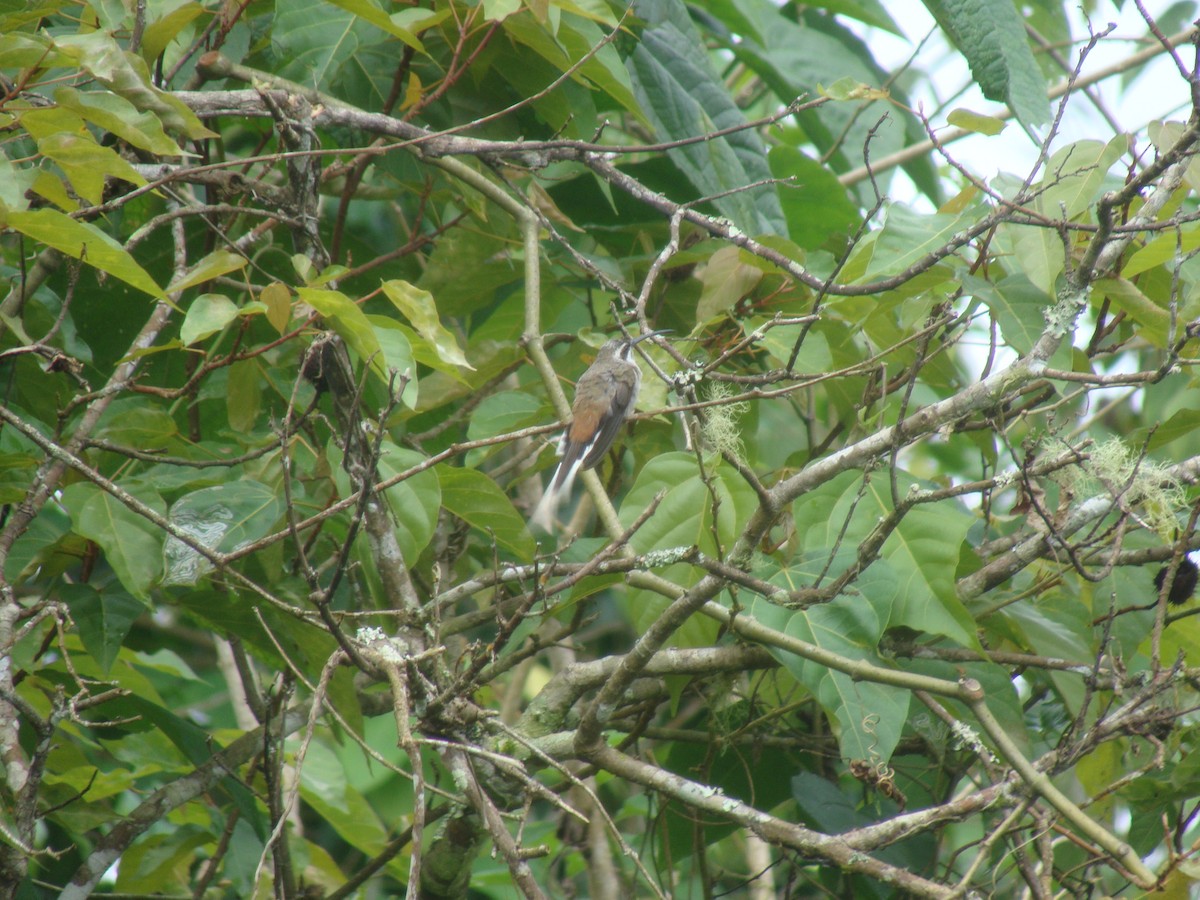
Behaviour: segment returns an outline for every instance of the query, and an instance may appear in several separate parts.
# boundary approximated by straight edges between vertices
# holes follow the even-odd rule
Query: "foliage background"
[[[761,0],[489,2],[45,0],[0,7],[0,266],[0,503],[0,891],[5,897],[164,896],[943,896],[1186,893],[1197,872],[1197,622],[1191,608],[1166,603],[1180,559],[1197,546],[1200,406],[1195,401],[1200,104],[1192,3],[1137,10],[1138,37],[1104,28],[1107,4],[1027,4],[926,0],[947,52],[968,62],[982,109],[934,100],[940,59],[915,42],[905,66],[884,70],[870,35],[901,34],[895,9],[872,0],[778,5]],[[574,380],[616,329],[673,328],[671,340],[644,343],[641,412],[551,536],[528,531]],[[1160,62],[1154,88],[1177,112],[1163,121],[1119,121],[1095,92]],[[984,179],[957,161],[955,143],[1020,130],[1036,161]],[[1094,134],[1066,141],[1061,116],[1089,106]],[[1095,68],[1087,56],[1101,42],[1120,46],[1120,63]]]

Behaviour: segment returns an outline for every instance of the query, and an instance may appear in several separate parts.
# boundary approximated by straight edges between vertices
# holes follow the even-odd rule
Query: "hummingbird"
[[[572,409],[572,420],[563,437],[561,448],[561,460],[547,489],[533,514],[531,521],[547,531],[551,530],[559,503],[569,494],[575,478],[580,470],[593,468],[601,461],[614,440],[622,424],[634,410],[641,380],[641,370],[632,357],[633,347],[641,341],[668,332],[652,331],[633,338],[623,337],[610,340],[601,347],[594,362],[578,380]]]

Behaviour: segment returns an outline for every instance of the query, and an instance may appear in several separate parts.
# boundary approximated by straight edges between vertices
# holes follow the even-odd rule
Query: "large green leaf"
[[[497,545],[505,548],[521,561],[530,561],[536,548],[534,540],[528,531],[524,519],[496,483],[484,473],[476,470],[442,465],[436,468],[441,490],[441,501],[446,510],[487,534]]]
[[[60,88],[54,92],[54,100],[63,108],[72,110],[87,120],[142,150],[163,156],[180,156],[183,150],[162,129],[162,122],[153,114],[140,110],[124,97],[104,91],[80,91],[73,88]]]
[[[834,17],[812,8],[796,8],[753,0],[722,0],[712,8],[727,23],[729,32],[721,36],[729,52],[771,88],[780,103],[815,97],[819,87],[846,81],[878,91],[886,88],[896,104],[911,106],[901,82],[875,61],[872,46]],[[920,125],[913,117],[897,118],[889,112],[890,103],[867,94],[801,111],[794,117],[802,132],[786,129],[782,139],[794,148],[810,143],[831,171],[840,172],[863,165],[866,150],[877,159],[925,138]],[[926,156],[904,163],[904,170],[922,191],[937,202],[941,190],[937,175]],[[873,201],[864,184],[859,200],[865,205]],[[779,192],[787,204],[787,187]],[[887,173],[878,173],[877,178],[888,178]]]
[[[71,617],[77,626],[84,646],[96,661],[100,670],[108,674],[134,621],[150,607],[111,584],[100,591],[88,584],[66,584],[61,586],[59,594],[70,610]]]
[[[442,502],[441,489],[438,475],[431,469],[426,469],[389,487],[385,494],[395,519],[397,540],[407,565],[413,565],[433,536]],[[378,468],[378,480],[386,480],[424,463],[427,457],[415,451],[399,447],[388,441],[384,441]],[[350,482],[342,466],[342,452],[332,444],[327,451],[340,489],[343,494],[350,494]]]
[[[106,492],[90,482],[80,482],[63,491],[63,504],[70,514],[74,531],[99,545],[104,551],[105,558],[129,593],[141,600],[147,600],[149,589],[161,578],[163,534],[157,527]],[[161,514],[165,512],[165,506],[157,496],[142,492],[138,499]]]
[[[301,796],[338,833],[363,852],[372,855],[382,852],[389,838],[388,830],[362,794],[347,782],[345,771],[336,756],[322,744],[314,743],[309,746],[303,767],[300,771],[301,783]]]
[[[635,483],[621,504],[619,513],[622,524],[627,527],[646,510],[660,491],[666,492],[655,512],[631,538],[630,545],[638,554],[655,550],[697,547],[711,556],[721,555],[729,549],[757,504],[757,499],[752,490],[735,470],[723,463],[717,464],[706,475],[709,485],[701,478],[696,457],[690,453],[674,452],[658,455],[643,467]],[[630,589],[625,603],[636,628],[643,632],[668,605],[661,595],[648,591]],[[674,645],[704,646],[712,643],[716,629],[712,621],[696,616],[675,636]],[[687,586],[699,578],[701,571],[686,565],[674,565],[658,573],[679,586]],[[717,511],[714,529],[714,506]]]
[[[1028,129],[1049,122],[1050,115],[1046,84],[1025,35],[1024,19],[1011,0],[924,0],[924,4],[954,44],[966,58],[975,79],[988,99],[1008,104],[1019,121]]]
[[[112,34],[102,29],[84,33],[55,35],[55,46],[62,54],[73,59],[113,92],[127,100],[137,109],[150,112],[160,120],[165,129],[196,139],[218,137],[215,133],[204,127],[194,113],[179,99],[154,85],[145,61],[120,46]]]
[[[193,300],[189,306],[180,331],[180,337],[185,345],[191,345],[208,337],[224,328],[239,315],[237,307],[228,297],[218,294],[201,294]]]
[[[977,220],[978,209],[973,207],[958,215],[939,213],[922,214],[904,204],[894,203],[888,207],[886,220],[876,239],[870,261],[862,277],[862,281],[873,281],[887,276],[899,274],[944,245],[967,225]]]
[[[379,346],[379,338],[370,320],[354,301],[340,291],[306,287],[296,290],[301,299],[329,320],[329,324],[363,362],[371,366],[371,370],[386,382],[388,378],[388,366],[384,359],[383,348]]]
[[[1005,344],[1020,354],[1028,353],[1046,326],[1043,312],[1053,304],[1053,298],[1037,287],[1024,274],[1014,274],[996,283],[964,273],[961,278],[964,291],[982,300],[995,317]]]
[[[58,165],[70,182],[71,186],[82,199],[91,204],[99,204],[103,198],[106,178],[117,178],[138,187],[147,183],[137,171],[112,148],[100,145],[85,131],[82,135],[61,133],[46,136],[38,140],[38,148],[45,158],[52,160]]]
[[[270,33],[279,73],[296,82],[323,90],[329,90],[341,74],[364,48],[380,42],[385,36],[375,26],[344,6],[339,9],[330,4],[316,4],[299,0],[278,0],[275,4],[274,25]]]
[[[472,369],[454,335],[441,323],[433,296],[428,292],[402,280],[388,280],[381,285],[384,294],[399,312],[404,315],[424,340],[434,348],[441,359],[447,363]]]
[[[955,582],[961,548],[974,519],[953,499],[933,505],[921,504],[911,507],[884,543],[880,553],[889,564],[899,590],[888,627],[903,627],[944,635],[968,646],[979,647],[974,620],[956,595]],[[861,472],[845,472],[799,498],[792,506],[798,541],[804,547],[857,546],[893,508],[889,475],[886,471],[873,472],[860,498]],[[893,473],[899,497],[905,497],[909,491],[932,488],[899,469]]]
[[[639,0],[633,8],[648,23],[627,63],[634,89],[660,140],[682,141],[745,123],[745,119],[704,55],[696,50],[703,45],[681,0]],[[724,194],[713,204],[740,229],[750,234],[786,234],[787,225],[774,187],[744,188],[772,177],[762,143],[753,131],[743,131],[670,149],[669,156],[703,197]]]
[[[9,228],[35,241],[53,248],[72,258],[80,260],[157,298],[166,296],[154,280],[117,241],[91,223],[76,220],[56,210],[46,208],[21,211],[0,208],[0,228]]]
[[[716,250],[708,260],[696,269],[695,276],[703,286],[696,308],[696,324],[700,326],[725,313],[756,287],[763,277],[762,270],[741,260],[741,252],[736,246],[723,246]]]
[[[780,191],[781,204],[789,224],[789,236],[796,244],[807,249],[817,249],[832,236],[843,236],[851,232],[861,220],[858,210],[837,178],[829,168],[793,147],[773,147],[768,158],[775,177],[794,179],[794,184]]]
[[[658,549],[698,547],[710,555],[720,552],[714,541],[713,530],[714,499],[709,486],[716,492],[717,530],[723,550],[727,550],[757,504],[757,498],[750,487],[735,470],[723,463],[716,465],[706,474],[708,485],[698,472],[696,456],[689,453],[675,452],[658,455],[644,466],[620,507],[620,520],[627,527],[645,511],[658,493],[664,491],[665,495],[654,513],[633,536],[630,543],[636,552],[643,553]]]
[[[407,12],[409,18],[420,10],[403,10],[389,14],[374,0],[330,0],[331,4],[353,14],[403,42],[415,50],[424,53],[424,48],[414,32],[400,24]],[[431,16],[421,16],[428,20],[426,27],[434,21]]]
[[[504,20],[504,31],[515,41],[531,50],[560,71],[570,71],[574,79],[594,90],[598,88],[636,117],[642,118],[644,114],[635,97],[629,74],[614,45],[604,42],[605,34],[597,24],[577,16],[567,14],[562,16],[555,33],[529,15],[510,16]]]
[[[284,510],[283,498],[277,489],[248,478],[190,492],[172,504],[169,517],[173,524],[205,547],[223,553],[228,553],[269,534],[280,521]],[[170,537],[163,548],[166,574],[164,584],[181,585],[194,584],[211,570],[211,563],[192,547],[175,537]]]
[[[187,271],[171,281],[168,290],[174,293],[183,291],[191,287],[199,285],[232,271],[243,269],[248,263],[243,255],[224,248],[220,248],[210,253],[189,267]]]
[[[830,602],[798,610],[781,607],[762,597],[755,597],[749,609],[754,618],[771,628],[841,656],[849,662],[863,661],[890,668],[875,651],[895,607],[900,603],[898,578],[886,563],[876,563],[856,580],[853,591],[844,593]],[[907,715],[910,696],[908,691],[855,679],[844,673],[777,648],[770,648],[772,653],[813,694],[836,723],[843,757],[885,763],[898,743]],[[814,552],[784,569],[771,562],[756,567],[755,574],[788,591],[813,586],[829,561],[828,553]],[[839,575],[853,559],[853,554],[845,550],[834,559],[824,581]]]

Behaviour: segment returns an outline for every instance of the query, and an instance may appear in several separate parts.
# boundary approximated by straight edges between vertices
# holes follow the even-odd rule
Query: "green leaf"
[[[0,69],[16,69],[40,66],[51,67],[69,65],[71,61],[69,57],[56,51],[51,40],[44,35],[18,31],[14,29],[5,33],[0,33]],[[40,19],[45,13],[34,6],[29,7],[34,19]]]
[[[196,297],[190,305],[181,328],[180,337],[185,345],[191,345],[220,331],[238,316],[237,306],[226,296],[215,294],[203,294]]]
[[[419,402],[419,382],[416,376],[417,368],[414,350],[409,341],[408,332],[404,326],[387,317],[379,315],[371,315],[366,318],[373,329],[382,352],[383,364],[386,368],[387,376],[383,381],[384,385],[400,385],[400,380],[392,381],[392,373],[405,379],[400,400],[408,409],[416,409]]]
[[[917,504],[910,509],[884,543],[880,554],[888,562],[901,590],[888,627],[902,626],[929,633],[942,634],[970,647],[978,647],[975,622],[958,598],[955,586],[960,550],[974,519],[956,501],[947,500],[934,504]],[[845,472],[797,499],[792,506],[798,544],[809,547],[856,545],[869,535],[881,519],[893,512],[889,473],[873,473],[860,499],[861,472]],[[894,473],[895,487],[901,498],[911,491],[932,487],[897,469]]]
[[[717,553],[712,531],[712,497],[698,470],[696,457],[683,451],[657,455],[644,466],[620,507],[620,518],[623,526],[628,526],[647,509],[660,490],[666,493],[654,513],[633,536],[630,543],[638,554],[661,549],[697,547],[710,554]],[[736,471],[722,462],[707,473],[709,481],[720,499],[717,528],[723,546],[728,548],[736,537],[738,528],[747,521],[757,504],[757,499],[752,490]]]
[[[103,197],[106,177],[121,179],[136,186],[145,185],[145,179],[111,148],[97,144],[90,134],[79,135],[60,133],[38,139],[38,149],[47,158],[58,164],[79,196],[92,205],[100,203]]]
[[[681,141],[744,124],[746,119],[710,66],[707,55],[696,51],[703,43],[680,0],[637,0],[634,11],[648,23],[627,63],[635,93],[660,140]],[[736,191],[713,201],[718,210],[744,232],[754,235],[785,234],[787,225],[774,187],[743,190],[750,184],[771,178],[764,147],[755,132],[747,130],[674,148],[667,153],[700,195],[712,196]]]
[[[115,94],[101,91],[82,92],[70,87],[61,87],[55,93],[55,99],[59,106],[73,111],[84,119],[113,134],[135,147],[160,156],[179,156],[185,152],[164,132],[161,121],[149,112],[139,110],[127,100]]]
[[[63,490],[63,503],[71,516],[73,530],[101,547],[108,562],[125,588],[138,600],[147,600],[150,587],[158,582],[162,573],[162,533],[152,524],[106,492],[91,483],[78,483]],[[165,513],[165,506],[156,495],[143,494],[137,498],[160,513]]]
[[[0,148],[0,210],[5,208],[15,211],[27,209],[29,205],[29,201],[25,193],[32,188],[38,174],[35,170],[27,167],[16,168]]]
[[[130,663],[144,670],[166,674],[174,678],[179,678],[204,684],[203,680],[196,673],[175,651],[165,648],[160,648],[150,653],[142,652],[135,652],[130,654],[129,659]]]
[[[769,161],[773,175],[779,179],[790,178],[793,183],[780,189],[780,202],[789,226],[789,237],[799,246],[808,249],[819,248],[829,237],[847,234],[855,228],[861,219],[858,209],[834,173],[826,166],[792,147],[776,146],[769,153]],[[814,215],[813,210],[820,210],[820,215]]]
[[[389,836],[378,816],[360,792],[348,783],[343,766],[330,749],[317,741],[309,745],[304,767],[300,773],[302,798],[345,840],[351,842],[363,852],[373,856],[383,851]]]
[[[1130,279],[1136,275],[1161,265],[1181,263],[1186,256],[1200,247],[1200,226],[1192,222],[1152,238],[1123,264],[1120,269],[1122,277]]]
[[[258,658],[272,668],[283,668],[292,663],[312,678],[319,678],[321,669],[338,646],[333,638],[325,632],[282,612],[267,604],[259,605],[245,597],[227,590],[218,591],[201,588],[188,587],[171,591],[173,601],[188,614],[219,634],[242,639]],[[342,703],[341,708],[351,719],[361,713],[353,705]]]
[[[391,16],[378,4],[372,0],[330,0],[331,5],[338,7],[371,24],[401,41],[413,49],[423,54],[425,50],[415,33],[399,24],[401,20],[400,13]],[[430,14],[423,17],[427,20],[425,27],[435,24],[449,12],[447,11],[436,18]],[[400,12],[411,12],[406,10]]]
[[[19,502],[25,497],[39,462],[32,455],[11,453],[0,453],[0,504],[10,504]]]
[[[489,396],[480,402],[470,419],[467,432],[468,439],[474,441],[504,434],[538,423],[545,406],[544,402],[528,391],[503,391]]]
[[[888,207],[887,216],[884,226],[879,233],[863,281],[870,281],[901,273],[947,243],[952,238],[977,220],[977,207],[972,207],[957,215],[940,213],[922,214],[903,204],[895,203]]]
[[[1003,132],[1007,125],[1002,119],[977,113],[963,108],[956,108],[948,114],[947,119],[948,123],[964,130],[988,136],[994,136]]]
[[[1007,104],[1021,123],[1028,129],[1047,123],[1050,117],[1046,83],[1025,35],[1023,18],[1011,0],[924,0],[925,6],[968,62],[973,76],[987,99]]]
[[[116,585],[107,586],[102,592],[88,584],[64,583],[59,590],[59,596],[67,605],[85,648],[105,675],[109,672],[134,621],[149,609],[148,605],[119,590]]]
[[[200,849],[212,843],[207,831],[194,825],[174,828],[165,833],[144,835],[121,855],[121,862],[114,887],[118,891],[126,894],[153,895],[169,892],[179,885],[188,883],[188,870],[198,856]]]
[[[70,519],[60,506],[48,503],[32,522],[27,530],[18,537],[4,563],[4,576],[11,584],[22,584],[48,571],[61,572],[67,562],[72,566],[77,564],[79,555],[83,552],[83,539],[70,537]],[[56,563],[56,556],[64,551],[70,555]]]
[[[666,493],[654,513],[632,537],[630,544],[638,554],[653,550],[699,548],[709,555],[718,555],[713,524],[713,496],[701,478],[694,455],[681,452],[658,454],[643,467],[631,489],[620,505],[619,514],[623,526],[627,527],[646,510],[660,490]],[[757,504],[757,499],[745,481],[730,467],[721,461],[706,474],[718,501],[716,533],[724,549],[729,547]],[[630,589],[625,602],[632,622],[639,631],[643,631],[666,609],[667,601],[655,592]],[[715,637],[714,623],[694,616],[673,638],[672,645],[699,646],[710,644]],[[691,565],[674,565],[657,574],[684,587],[695,582],[700,573]]]
[[[440,483],[437,472],[427,468],[389,487],[385,494],[396,521],[396,536],[406,563],[412,566],[433,536],[442,502]],[[427,462],[426,457],[415,451],[399,447],[388,441],[384,441],[378,468],[378,480],[387,480]],[[342,467],[342,451],[331,443],[327,450],[339,489],[344,496],[350,493],[350,482]]]
[[[795,362],[795,371],[815,373],[828,371],[834,365],[828,341],[818,326],[808,330]],[[774,357],[776,364],[782,366],[789,362],[795,343],[803,332],[804,325],[782,325],[767,330],[759,345]],[[743,332],[747,337],[770,321],[762,317],[743,320]]]
[[[492,305],[502,296],[522,283],[521,268],[512,258],[512,244],[520,242],[506,219],[488,229],[453,229],[436,243],[419,283],[437,299],[441,315],[459,317]]]
[[[260,482],[244,479],[189,492],[171,505],[169,517],[171,523],[203,546],[222,553],[228,553],[269,534],[284,515],[284,503],[279,491]],[[193,585],[213,568],[211,563],[194,548],[173,536],[168,538],[162,550],[166,573],[164,585]]]
[[[528,531],[524,518],[491,478],[476,470],[442,465],[436,468],[441,489],[442,504],[446,510],[487,534],[498,545],[507,549],[520,561],[531,561],[536,548],[534,540]]]
[[[697,267],[695,276],[703,285],[696,309],[696,325],[703,325],[732,308],[735,304],[754,289],[763,278],[762,269],[741,262],[741,251],[735,246],[727,245],[721,247],[702,265]]]
[[[442,503],[440,481],[437,473],[429,468],[389,488],[386,495],[397,521],[397,535],[405,560],[413,564],[432,538]],[[379,466],[379,478],[387,479],[425,462],[425,457],[418,452],[398,447],[385,440]]]
[[[265,306],[267,320],[280,334],[284,333],[291,319],[291,294],[287,287],[280,282],[273,282],[262,289],[259,295],[259,301]]]
[[[140,50],[142,58],[149,64],[158,59],[175,39],[186,39],[183,30],[195,19],[204,15],[206,11],[200,2],[186,2],[172,9],[169,4],[164,4],[165,9],[158,9],[157,17],[152,16],[144,31]]]
[[[381,346],[375,329],[366,315],[354,301],[341,292],[309,287],[300,287],[297,292],[301,301],[308,304],[328,320],[330,326],[358,356],[361,361],[370,365],[371,369],[386,383],[388,375]]]
[[[92,223],[78,221],[56,210],[44,209],[21,211],[0,209],[0,228],[9,228],[119,279],[156,298],[165,298],[165,294],[150,276],[122,246]]]
[[[166,409],[145,404],[134,398],[125,397],[112,402],[106,412],[96,436],[145,450],[156,450],[168,445],[178,437],[178,427]]]
[[[875,651],[895,606],[899,604],[900,580],[886,563],[877,562],[856,580],[853,593],[845,593],[831,601],[801,610],[788,610],[756,595],[749,612],[764,625],[843,657],[847,662],[866,661],[885,668],[891,668]],[[910,692],[856,679],[839,671],[776,648],[768,648],[798,681],[808,687],[837,725],[842,757],[874,761],[888,761],[900,738],[908,710]],[[815,552],[783,569],[770,560],[757,568],[754,574],[787,591],[814,585],[828,563],[828,554]],[[835,557],[825,581],[835,577],[855,560],[848,549]]]
[[[339,9],[327,4],[315,4],[299,0],[277,0],[274,6],[274,24],[270,36],[278,73],[294,81],[323,90],[330,89],[343,70],[364,48],[383,39],[383,35],[370,23],[344,8]]]
[[[1033,203],[1035,209],[1051,220],[1075,220],[1083,216],[1098,199],[1109,179],[1108,172],[1128,147],[1128,137],[1120,135],[1106,143],[1088,140],[1076,142],[1058,150],[1050,157]],[[1023,272],[1038,289],[1052,295],[1057,294],[1056,283],[1064,268],[1064,248],[1057,232],[1049,228],[1034,228],[1006,223],[997,231],[1001,239],[1012,242],[1010,268]],[[1009,179],[1007,194],[1012,194],[1020,183],[1015,179]],[[1006,179],[998,179],[997,184],[1004,186]]]
[[[612,43],[604,43],[605,34],[594,21],[565,13],[553,34],[546,24],[538,22],[531,16],[510,16],[504,20],[504,31],[513,40],[533,51],[560,72],[571,72],[572,79],[590,91],[601,90],[620,106],[641,120],[644,114],[636,99],[630,77],[620,54]]]
[[[1135,283],[1124,278],[1097,279],[1093,284],[1094,299],[1109,298],[1114,306],[1128,315],[1138,326],[1138,335],[1153,345],[1165,349],[1170,325],[1170,313],[1143,293]],[[1177,322],[1175,337],[1179,337],[1186,322]]]
[[[847,76],[839,79],[827,87],[818,83],[817,88],[818,94],[836,101],[883,100],[888,98],[888,93]]]
[[[1188,408],[1178,410],[1157,427],[1147,443],[1147,451],[1156,451],[1177,439],[1191,435],[1200,430],[1200,410]]]
[[[964,292],[977,297],[985,303],[995,317],[1005,344],[1022,355],[1031,349],[1045,327],[1044,311],[1052,305],[1054,299],[1037,287],[1023,274],[1012,275],[995,284],[966,273],[960,276]]]
[[[1105,143],[1093,140],[1082,140],[1066,146],[1053,153],[1046,165],[1040,191],[1034,202],[1037,210],[1054,219],[1061,219],[1065,213],[1068,220],[1072,220],[1084,213],[1099,199],[1109,175],[1109,171],[1129,147],[1129,136],[1118,135]],[[1056,234],[1053,238],[1061,255],[1061,243]],[[1043,233],[1047,229],[1032,229]]]
[[[228,413],[230,427],[236,434],[247,434],[252,431],[262,408],[264,391],[267,381],[259,359],[242,359],[230,365],[226,393],[226,406]]]
[[[86,33],[55,35],[55,47],[63,54],[91,73],[105,86],[131,103],[135,108],[152,113],[160,120],[165,128],[194,140],[218,137],[218,135],[204,127],[194,113],[179,99],[154,85],[144,60],[122,48],[111,34],[105,31],[94,31]]]
[[[178,278],[172,280],[167,289],[170,293],[178,293],[192,287],[214,279],[229,272],[244,269],[247,264],[246,258],[240,254],[224,249],[219,249],[210,253],[197,262]]]
[[[428,292],[402,280],[384,281],[381,286],[384,293],[400,313],[406,317],[419,334],[435,348],[440,358],[446,362],[473,370],[452,333],[441,324],[433,296]]]

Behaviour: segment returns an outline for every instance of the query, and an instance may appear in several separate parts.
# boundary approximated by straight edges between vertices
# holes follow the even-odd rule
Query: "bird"
[[[558,506],[569,493],[579,471],[595,467],[602,459],[614,440],[622,424],[634,410],[641,380],[641,370],[632,357],[633,347],[640,341],[669,332],[663,330],[649,332],[633,338],[623,337],[610,340],[601,347],[594,362],[578,380],[572,409],[572,420],[564,435],[561,446],[561,460],[543,496],[531,518],[532,522],[548,532],[552,529]]]
[[[1188,601],[1194,595],[1200,576],[1200,568],[1190,555],[1186,555],[1181,558],[1169,591],[1167,598],[1169,604],[1178,606]],[[1157,573],[1154,579],[1154,584],[1160,595],[1170,567],[1167,565],[1162,567]]]

